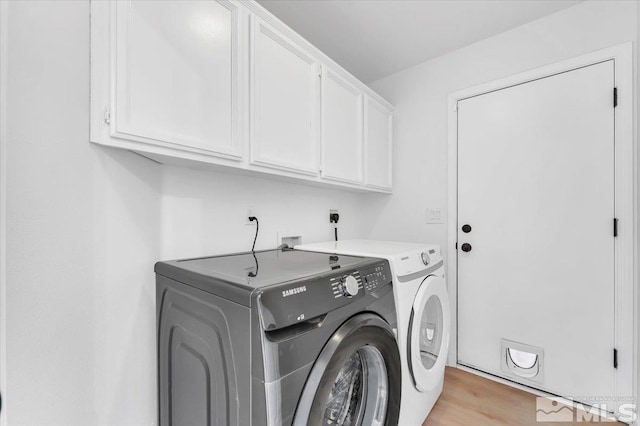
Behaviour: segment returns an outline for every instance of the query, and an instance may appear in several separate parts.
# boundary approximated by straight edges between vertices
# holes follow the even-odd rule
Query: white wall
[[[7,348],[3,413],[8,425],[152,425],[156,420],[155,311],[154,263],[158,260],[248,250],[256,227],[243,224],[246,206],[251,204],[262,225],[256,246],[260,249],[275,247],[278,231],[294,231],[308,242],[331,239],[333,235],[328,220],[329,208],[340,209],[342,237],[364,237],[367,230],[359,205],[365,195],[239,175],[162,166],[135,154],[89,144],[89,1],[13,2],[8,4],[7,147],[7,242],[6,333]]]
[[[447,203],[447,137],[448,125],[447,96],[452,92],[624,42],[636,39],[636,1],[588,1],[464,48],[442,56],[372,83],[371,87],[396,106],[395,123],[395,157],[394,194],[389,198],[372,200],[369,204],[373,216],[370,238],[436,242],[445,248],[447,244],[447,225],[426,225],[426,207],[441,207],[446,213]]]
[[[7,366],[3,410],[9,425],[63,424],[68,425],[111,424],[150,424],[155,415],[154,328],[154,291],[152,267],[160,252],[160,167],[134,154],[106,150],[89,144],[89,2],[66,2],[13,2],[9,4],[7,99],[7,286],[6,290]]]
[[[164,166],[163,171],[163,258],[174,258],[243,251],[250,250],[256,229],[254,225],[245,225],[246,207],[251,206],[260,223],[259,235],[256,244],[256,249],[275,248],[279,243],[278,234],[300,235],[303,242],[325,241],[333,239],[333,227],[328,221],[329,209],[338,209],[340,214],[339,238],[364,238],[368,230],[360,204],[366,195],[339,190],[327,189],[244,175],[194,170],[178,167]]]

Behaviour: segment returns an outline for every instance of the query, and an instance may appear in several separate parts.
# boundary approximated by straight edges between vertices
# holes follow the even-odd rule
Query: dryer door
[[[450,307],[445,280],[440,277],[431,275],[424,279],[418,290],[413,304],[408,336],[408,350],[409,364],[416,388],[421,391],[426,392],[433,390],[440,382],[443,372],[449,347],[450,327]]]

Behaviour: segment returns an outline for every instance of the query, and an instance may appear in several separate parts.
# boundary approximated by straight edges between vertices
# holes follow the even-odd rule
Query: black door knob
[[[464,233],[468,233],[471,232],[472,228],[470,225],[466,224],[462,226],[462,230]]]
[[[462,251],[466,252],[470,252],[472,250],[472,246],[468,243],[463,243],[461,247]]]

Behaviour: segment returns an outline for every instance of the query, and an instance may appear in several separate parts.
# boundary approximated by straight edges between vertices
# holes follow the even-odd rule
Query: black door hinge
[[[613,365],[614,369],[617,369],[618,367],[618,353],[617,349],[614,348],[613,351]]]
[[[613,236],[616,237],[618,236],[618,220],[619,219],[615,218],[613,220]]]
[[[613,106],[614,108],[617,107],[618,103],[618,94],[617,87],[614,87],[613,90]]]

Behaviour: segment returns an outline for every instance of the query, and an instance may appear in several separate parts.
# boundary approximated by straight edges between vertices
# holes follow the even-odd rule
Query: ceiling
[[[577,4],[576,0],[319,0],[258,0],[259,3],[361,80],[368,83],[433,58]]]

